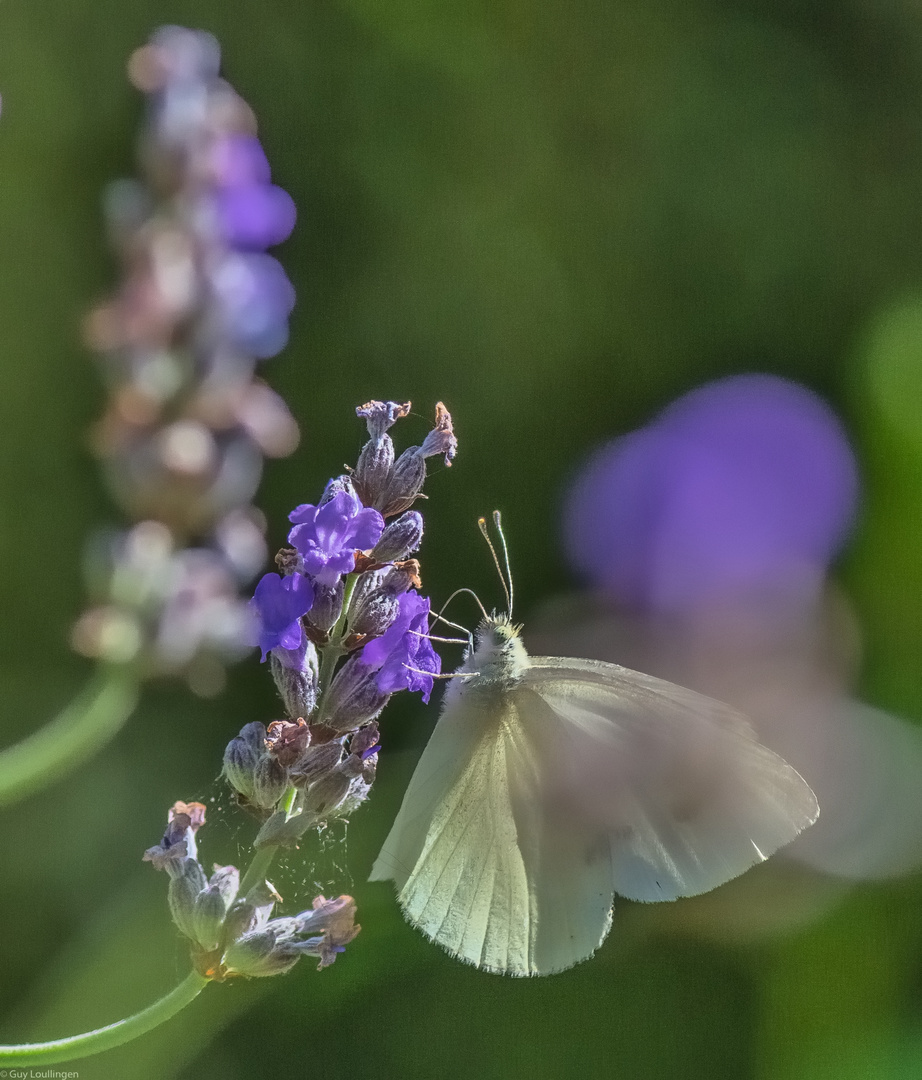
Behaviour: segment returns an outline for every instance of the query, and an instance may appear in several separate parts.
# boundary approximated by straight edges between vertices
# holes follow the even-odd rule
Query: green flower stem
[[[138,680],[135,670],[127,665],[99,667],[83,691],[58,716],[18,743],[0,752],[0,806],[17,801],[60,779],[98,751],[116,735],[135,708],[138,698]]]
[[[353,595],[359,575],[352,573],[347,576],[345,581],[342,611],[331,633],[331,641],[340,646],[343,637],[349,614]]]
[[[268,845],[255,849],[255,854],[241,881],[238,893],[239,897],[245,897],[251,889],[263,882],[279,845]]]
[[[320,648],[321,660],[318,682],[320,690],[320,698],[314,719],[315,722],[322,723],[324,718],[325,697],[334,673],[337,662],[345,654],[342,645],[345,634],[352,599],[359,575],[353,573],[346,577],[345,582],[342,610],[339,618],[331,631],[328,644]]]
[[[125,1019],[99,1029],[70,1037],[42,1043],[0,1046],[0,1066],[34,1066],[74,1060],[96,1054],[126,1043],[144,1034],[170,1019],[196,998],[209,980],[192,971],[183,982],[168,994],[147,1008]]]
[[[316,715],[313,719],[317,722],[322,722],[323,716],[325,692],[331,682],[336,663],[344,653],[339,643],[331,639],[330,643],[321,649],[321,661],[318,679],[321,695],[317,706]]]

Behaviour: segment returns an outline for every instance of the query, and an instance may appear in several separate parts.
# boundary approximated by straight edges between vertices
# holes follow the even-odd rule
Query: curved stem
[[[42,1043],[0,1046],[0,1066],[27,1065],[32,1066],[79,1059],[110,1049],[128,1042],[164,1023],[192,1001],[210,980],[192,971],[183,982],[168,994],[147,1008],[125,1019],[99,1029],[70,1037]]]
[[[62,777],[91,756],[114,737],[134,710],[138,697],[138,679],[131,666],[100,666],[77,698],[67,705],[58,716],[18,743],[0,751],[0,806],[19,800]]]

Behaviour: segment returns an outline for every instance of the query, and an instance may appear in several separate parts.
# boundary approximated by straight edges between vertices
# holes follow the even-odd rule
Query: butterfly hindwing
[[[727,706],[667,682],[598,661],[533,656],[523,681],[560,718],[565,732],[564,751],[558,758],[558,781],[548,789],[552,800],[576,821],[605,830],[611,842],[614,891],[637,901],[666,900],[703,893],[737,876],[795,838],[819,814],[814,794],[799,774],[780,757],[757,742],[745,718]]]

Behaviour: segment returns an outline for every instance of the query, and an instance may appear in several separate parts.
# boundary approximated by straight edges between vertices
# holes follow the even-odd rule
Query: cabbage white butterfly
[[[451,677],[441,715],[413,775],[396,819],[372,870],[371,880],[394,880],[406,919],[454,956],[490,972],[522,976],[559,972],[591,956],[609,933],[614,893],[638,901],[672,900],[709,891],[765,859],[817,819],[819,808],[811,788],[791,766],[757,741],[746,719],[726,705],[664,681],[602,661],[529,656],[509,615],[485,616],[460,669]],[[506,601],[511,614],[511,578]]]

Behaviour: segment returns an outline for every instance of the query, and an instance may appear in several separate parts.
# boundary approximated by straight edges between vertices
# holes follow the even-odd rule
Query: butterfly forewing
[[[664,681],[599,661],[537,657],[525,673],[523,684],[539,696],[560,720],[562,749],[557,758],[556,772],[545,788],[545,799],[563,815],[589,831],[602,830],[610,839],[614,890],[625,897],[644,901],[673,899],[707,891],[740,874],[792,840],[819,815],[815,795],[794,768],[756,741],[746,720],[727,706]]]

